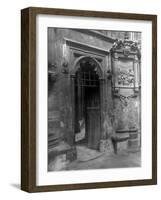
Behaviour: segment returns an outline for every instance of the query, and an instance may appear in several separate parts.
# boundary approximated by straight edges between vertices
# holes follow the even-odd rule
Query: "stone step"
[[[62,140],[62,137],[60,136],[55,135],[57,134],[49,134],[48,137],[48,146],[49,150],[53,148],[59,144]]]

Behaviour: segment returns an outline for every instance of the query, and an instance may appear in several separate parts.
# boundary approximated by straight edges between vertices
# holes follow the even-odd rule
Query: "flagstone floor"
[[[123,151],[118,153],[119,154],[110,153],[110,154],[106,152],[102,153],[98,151],[87,148],[87,146],[81,145],[77,145],[77,159],[74,161],[69,163],[65,158],[64,155],[62,155],[55,159],[50,162],[48,166],[48,170],[51,171],[56,171],[75,170],[81,170],[94,169],[123,168],[136,167],[140,167],[141,165],[141,152],[136,151],[132,152],[133,151],[127,152]]]
[[[141,153],[139,152],[123,152],[116,155],[117,154],[108,155],[110,154],[105,153],[101,153],[97,151],[93,150],[89,150],[88,148],[84,147],[85,148],[78,146],[77,149],[78,155],[77,160],[67,164],[66,169],[67,170],[74,170],[93,169],[97,169],[116,168],[121,168],[136,167],[140,167],[141,165]]]

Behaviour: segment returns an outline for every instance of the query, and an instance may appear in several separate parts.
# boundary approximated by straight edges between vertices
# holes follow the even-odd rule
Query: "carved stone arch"
[[[72,124],[73,129],[72,130],[73,140],[73,144],[75,143],[74,138],[75,133],[74,132],[75,117],[76,108],[75,105],[75,85],[76,73],[80,68],[81,66],[79,64],[82,60],[87,59],[88,62],[88,59],[95,63],[96,67],[97,67],[97,71],[99,79],[99,86],[100,104],[100,141],[104,136],[103,130],[104,112],[104,107],[105,103],[104,102],[105,80],[102,66],[101,65],[94,57],[90,56],[81,56],[75,60],[72,67],[71,74],[71,86],[72,90],[71,91],[72,111],[73,115]]]
[[[91,56],[80,56],[80,57],[76,59],[73,65],[71,74],[74,75],[75,75],[75,74],[80,67],[79,64],[82,60],[87,59],[88,61],[88,59],[94,62],[95,63],[98,70],[98,74],[100,79],[103,79],[103,72],[101,64],[93,57]]]

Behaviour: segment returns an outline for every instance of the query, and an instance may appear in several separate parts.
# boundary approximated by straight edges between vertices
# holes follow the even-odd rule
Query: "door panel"
[[[100,137],[100,108],[98,107],[87,107],[87,129],[88,143],[88,147],[94,149],[98,149],[99,145]]]

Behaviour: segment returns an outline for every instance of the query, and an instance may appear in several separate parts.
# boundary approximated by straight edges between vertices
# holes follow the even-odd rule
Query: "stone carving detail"
[[[131,96],[128,97],[120,95],[120,99],[121,103],[125,106],[128,106],[129,99]]]
[[[127,36],[125,36],[124,40],[122,40],[116,39],[116,40],[113,45],[111,49],[111,51],[112,53],[118,50],[124,51],[123,52],[124,56],[127,57],[129,56],[130,52],[135,52],[137,55],[140,60],[140,58],[141,56],[139,44],[136,42],[129,40]]]
[[[121,71],[119,68],[118,77],[118,85],[121,85],[128,86],[134,83],[134,71],[131,69],[130,69],[127,71]]]
[[[127,96],[126,96],[119,94],[115,94],[115,96],[119,98],[123,106],[126,106],[124,107],[128,106],[128,104],[131,98],[133,98],[137,96],[135,94]]]
[[[68,61],[64,59],[62,63],[62,73],[67,74],[69,73]]]
[[[55,63],[49,64],[48,69],[48,74],[50,79],[55,82],[58,74],[58,72],[57,67],[58,69],[57,64],[55,61]]]
[[[107,77],[110,81],[112,78],[112,74],[111,70],[107,70]]]

